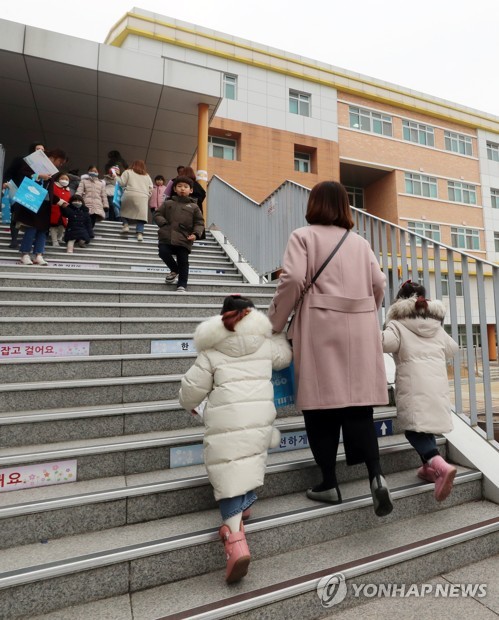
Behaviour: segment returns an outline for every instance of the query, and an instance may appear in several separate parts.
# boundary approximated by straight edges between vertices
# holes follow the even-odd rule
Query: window
[[[495,252],[499,252],[499,232],[494,232],[494,246]]]
[[[224,97],[228,99],[235,100],[237,99],[237,76],[229,74],[224,73],[223,79],[224,89]]]
[[[391,116],[371,111],[370,110],[358,107],[350,106],[349,109],[350,127],[363,131],[370,132],[386,136],[392,136],[392,118]]]
[[[363,188],[351,187],[345,187],[348,194],[350,205],[356,208],[360,209],[364,209],[364,192]]]
[[[311,156],[307,153],[295,152],[294,157],[294,170],[301,172],[307,172],[305,173],[311,172]]]
[[[408,231],[416,233],[437,241],[440,241],[440,225],[421,221],[408,221]],[[419,245],[422,243],[420,238],[416,238],[416,244]]]
[[[480,242],[479,231],[475,229],[451,227],[451,244],[453,247],[472,250],[480,250]]]
[[[499,163],[499,144],[487,141],[486,145],[487,149],[487,156],[489,160],[498,161]]]
[[[470,136],[468,136],[448,131],[444,131],[445,150],[465,155],[472,156],[473,154],[472,144],[472,140]]]
[[[465,183],[450,181],[448,181],[448,194],[449,200],[455,202],[459,202],[467,204],[476,204],[476,186]]]
[[[499,208],[499,189],[491,188],[491,204],[492,208]]]
[[[304,116],[310,116],[310,102],[311,96],[308,94],[289,90],[289,112],[292,113]]]
[[[480,348],[481,346],[480,326],[475,323],[472,327],[472,337],[473,341],[472,346],[475,348]],[[467,348],[466,325],[458,325],[458,343],[461,348]]]
[[[456,296],[463,297],[463,282],[461,274],[455,274],[454,278],[455,284]],[[441,276],[442,290],[442,296],[449,296],[449,285],[448,274],[443,274],[442,272]]]
[[[403,120],[403,138],[408,141],[427,146],[434,146],[434,131],[433,127],[415,122],[406,120]]]
[[[209,156],[228,160],[237,160],[237,142],[234,140],[223,138],[216,136],[209,136],[208,141],[208,152]]]
[[[437,198],[437,182],[436,178],[424,175],[409,173],[405,173],[405,183],[406,193],[416,195],[433,198]]]

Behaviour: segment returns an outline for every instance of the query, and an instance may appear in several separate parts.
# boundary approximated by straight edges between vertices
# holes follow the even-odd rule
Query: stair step
[[[219,571],[223,566],[224,559],[217,533],[219,513],[215,510],[191,515],[188,520],[180,516],[153,522],[126,526],[51,541],[44,545],[29,545],[0,552],[0,589],[4,590],[0,599],[0,617],[8,616],[15,598],[16,612],[27,616],[76,603],[137,591],[215,571],[221,584],[214,589],[212,576],[212,594],[225,590]],[[476,482],[459,480],[445,506],[453,506],[434,513],[432,487],[414,482],[414,472],[401,472],[387,479],[393,490],[395,511],[382,521],[373,514],[370,494],[366,495],[366,480],[344,485],[345,501],[339,507],[310,502],[303,494],[259,501],[246,530],[254,561],[250,576],[237,587],[245,589],[255,587],[254,578],[263,579],[266,585],[282,582],[292,571],[297,576],[331,567],[331,557],[338,563],[345,563],[386,549],[387,539],[392,547],[425,539],[430,531],[433,537],[490,519],[487,533],[499,532],[499,519],[496,506],[485,502],[461,503],[477,496]],[[182,588],[191,609],[197,600],[187,589]],[[51,597],[41,595],[43,581],[50,589]],[[172,613],[174,604],[172,597],[166,597]],[[274,566],[271,575],[263,566]],[[416,506],[419,514],[413,517]],[[424,523],[424,538],[421,530]]]

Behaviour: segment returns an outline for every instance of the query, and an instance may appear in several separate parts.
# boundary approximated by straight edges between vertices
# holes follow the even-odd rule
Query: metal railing
[[[429,298],[442,299],[449,309],[444,324],[456,342],[465,340],[467,345],[455,357],[449,370],[456,412],[466,414],[472,427],[484,429],[486,438],[499,447],[494,440],[494,415],[499,415],[499,380],[491,370],[499,358],[496,327],[499,323],[499,266],[413,232],[352,207],[356,232],[368,240],[387,278],[384,305],[380,313],[380,324],[383,324],[384,310],[390,305],[401,283],[409,278],[424,284]],[[294,229],[306,225],[305,215],[309,189],[290,181],[284,182],[260,205],[217,177],[213,176],[208,188],[208,223],[220,229],[230,242],[262,278],[279,269],[289,235]],[[472,345],[479,338],[479,348]]]

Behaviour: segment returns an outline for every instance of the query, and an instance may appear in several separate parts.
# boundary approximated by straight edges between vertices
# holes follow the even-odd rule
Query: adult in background
[[[342,501],[335,470],[340,432],[342,428],[347,465],[365,462],[376,515],[385,516],[393,510],[390,494],[381,469],[378,444],[373,419],[373,405],[387,404],[388,398],[380,329],[377,314],[383,298],[386,279],[367,241],[349,230],[354,226],[347,193],[340,183],[328,181],[317,184],[310,192],[305,220],[311,225],[292,231],[283,259],[283,269],[268,315],[275,332],[281,332],[305,289],[345,234],[342,245],[312,286],[304,294],[287,336],[293,341],[296,388],[296,406],[303,411],[308,438],[312,452],[322,474],[322,483],[307,491],[309,499],[336,504]]]
[[[54,180],[46,174],[38,175],[34,173],[33,178],[49,191],[46,197],[36,214],[22,205],[18,205],[16,212],[17,226],[23,228],[24,232],[20,247],[21,255],[21,264],[26,265],[48,265],[43,256],[45,249],[46,238],[50,225],[51,207],[53,199],[53,190]],[[60,168],[67,160],[66,153],[60,149],[53,149],[46,154],[56,168]],[[36,255],[32,261],[30,255],[32,251]]]
[[[107,170],[112,167],[117,166],[121,174],[129,167],[127,163],[122,156],[119,151],[115,150],[108,151],[108,161],[104,169]]]
[[[171,179],[170,179],[166,185],[165,195],[165,199],[171,198],[173,190],[173,185],[176,177],[175,177]],[[177,177],[183,175],[183,172],[185,168],[185,166],[181,165],[176,168],[177,173]]]
[[[139,242],[143,242],[143,233],[145,224],[148,220],[148,202],[153,190],[153,184],[143,160],[135,160],[131,165],[117,180],[123,189],[120,214],[123,222],[122,233],[129,233],[129,221],[135,221],[136,227],[136,235]]]
[[[24,156],[16,156],[11,162],[3,175],[4,181],[2,188],[7,189],[7,182],[12,180],[18,188],[25,177],[31,178],[34,172],[24,160]],[[11,240],[8,248],[17,249],[19,246],[18,237],[19,233],[19,229],[16,224],[18,204],[14,203],[11,208],[11,217],[10,230]],[[28,155],[37,150],[45,151],[44,145],[39,142],[33,142],[28,148]]]

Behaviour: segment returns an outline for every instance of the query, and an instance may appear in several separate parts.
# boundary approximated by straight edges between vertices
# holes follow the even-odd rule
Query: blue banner
[[[19,204],[25,207],[34,213],[38,212],[44,200],[48,193],[44,187],[28,178],[29,177],[25,177],[14,196],[14,201]]]

